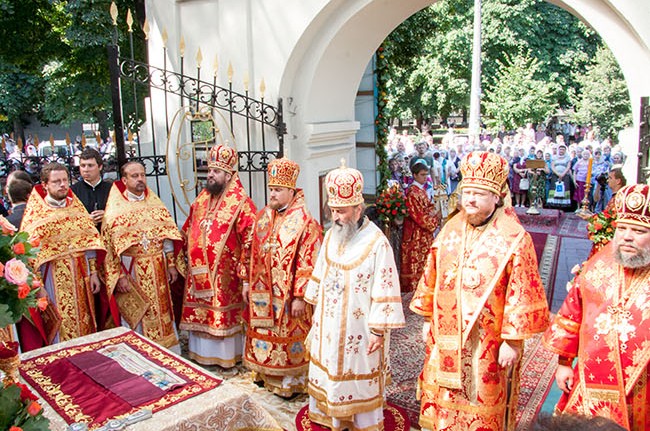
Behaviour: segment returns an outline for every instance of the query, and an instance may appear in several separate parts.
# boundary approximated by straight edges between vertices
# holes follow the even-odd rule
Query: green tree
[[[44,89],[45,83],[42,74],[43,67],[59,53],[65,54],[65,48],[61,41],[61,33],[59,28],[53,24],[60,15],[60,8],[57,3],[46,0],[14,1],[8,0],[0,0],[0,81],[0,114],[7,119],[4,129],[14,131],[17,136],[23,137],[23,125],[28,116],[38,112],[44,102]]]
[[[388,36],[386,43],[387,57],[392,60],[397,58],[389,67],[387,85],[390,114],[395,117],[406,114],[411,117],[431,117],[438,115],[444,119],[452,112],[464,113],[468,109],[471,74],[471,54],[473,2],[466,0],[441,0],[415,14]],[[496,85],[499,64],[507,61],[507,55],[522,51],[528,52],[539,61],[536,78],[546,81],[555,80],[561,89],[553,93],[562,107],[570,103],[570,89],[579,85],[574,79],[574,72],[583,69],[597,48],[600,40],[595,33],[566,11],[541,0],[484,0],[482,4],[482,88],[485,93]],[[414,43],[417,49],[407,48]]]
[[[512,57],[506,54],[506,63],[498,62],[499,67],[496,74],[496,85],[491,89],[485,92],[484,106],[488,124],[494,126],[502,124],[511,130],[527,122],[541,122],[557,108],[556,95],[559,87],[552,81],[544,81],[534,77],[541,66],[540,61],[527,54],[520,53]]]
[[[597,52],[592,64],[586,67],[584,72],[576,75],[575,79],[580,85],[583,92],[575,97],[576,107],[575,119],[579,124],[592,124],[598,131],[601,138],[609,137],[617,141],[618,132],[632,124],[631,110],[629,93],[622,73],[611,51],[606,47],[602,47]]]

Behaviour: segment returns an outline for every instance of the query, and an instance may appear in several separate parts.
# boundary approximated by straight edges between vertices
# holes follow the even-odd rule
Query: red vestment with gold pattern
[[[247,195],[236,172],[220,196],[216,199],[206,190],[202,191],[191,206],[190,213],[182,229],[186,237],[188,262],[188,272],[180,328],[185,330],[196,331],[214,337],[229,337],[242,332],[241,318],[244,305],[242,295],[242,282],[248,280],[248,271],[252,233],[256,210],[254,203]],[[208,363],[190,352],[192,358],[202,363]],[[235,363],[225,364],[217,363],[223,366],[231,366]]]
[[[250,369],[256,372],[270,390],[279,395],[286,396],[306,390],[306,378],[309,362],[304,343],[311,326],[312,309],[308,304],[303,317],[291,317],[291,303],[296,298],[303,298],[322,241],[322,229],[306,208],[303,191],[297,188],[295,197],[285,210],[281,212],[266,207],[258,215],[254,229],[251,253],[249,305],[250,324],[247,331],[244,363]],[[284,376],[288,377],[289,382],[283,382]]]
[[[556,407],[557,412],[608,417],[629,430],[650,430],[650,389],[648,383],[650,356],[650,267],[634,269],[624,268],[614,259],[615,244],[610,243],[589,259],[575,279],[572,287],[551,326],[544,335],[543,342],[548,349],[565,357],[579,359],[574,371],[573,388],[569,394],[563,393]]]
[[[40,270],[51,302],[55,304],[61,316],[61,325],[58,332],[59,341],[64,341],[96,332],[94,300],[89,276],[94,270],[93,266],[102,264],[106,250],[92,220],[79,199],[69,189],[65,207],[56,208],[48,204],[45,199],[47,192],[42,185],[38,184],[33,189],[27,204],[20,229],[30,234],[30,241],[37,240],[39,244],[39,252],[33,264],[34,270]],[[39,328],[39,332],[44,333],[44,328]]]
[[[467,222],[463,211],[448,221],[434,241],[425,270],[410,305],[414,312],[432,320],[427,342],[425,362],[420,379],[421,412],[419,425],[436,430],[465,430],[470,429],[493,430],[513,429],[519,384],[519,363],[515,366],[509,379],[507,369],[500,367],[498,360],[500,344],[506,340],[514,344],[524,345],[521,341],[545,329],[549,323],[549,313],[531,237],[520,225],[513,208],[496,208],[494,215],[483,225],[475,228]]]
[[[106,284],[110,295],[113,294],[120,276],[129,276],[149,305],[138,326],[130,329],[141,331],[142,335],[167,348],[177,345],[178,341],[174,328],[174,320],[167,269],[170,265],[175,266],[181,275],[185,274],[185,264],[182,249],[182,236],[165,205],[148,187],[143,200],[135,201],[128,200],[126,187],[122,181],[116,181],[110,190],[102,226],[102,234],[108,249],[106,261]],[[166,256],[163,249],[164,240],[172,240],[175,249]],[[137,306],[130,301],[123,301],[120,314],[129,315],[132,311],[123,307]]]
[[[401,251],[400,283],[402,291],[412,291],[416,289],[418,281],[423,273],[429,251],[434,239],[434,232],[440,225],[439,218],[436,213],[435,206],[428,197],[427,192],[415,183],[409,186],[406,193],[406,205],[408,214],[404,221]]]

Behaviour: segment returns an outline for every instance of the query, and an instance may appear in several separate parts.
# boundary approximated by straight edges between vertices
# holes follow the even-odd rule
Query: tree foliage
[[[440,116],[444,119],[454,112],[464,112],[468,109],[471,78],[471,65],[473,2],[469,0],[441,0],[409,18],[388,37],[385,45],[388,59],[394,60],[388,71],[387,89],[389,94],[389,108],[391,116],[428,117]],[[537,60],[536,80],[558,82],[560,90],[552,93],[561,107],[570,104],[570,88],[579,87],[573,73],[584,68],[600,43],[597,35],[569,13],[542,0],[482,0],[482,87],[485,94],[498,84],[500,66],[509,62],[509,57],[518,52],[529,52],[531,57]],[[414,44],[416,48],[404,49]]]
[[[575,98],[576,109],[575,118],[578,123],[585,124],[591,124],[598,129],[600,137],[609,137],[616,140],[618,132],[632,124],[632,120],[629,93],[622,73],[612,53],[605,47],[601,47],[596,54],[592,65],[587,66],[584,72],[576,74],[575,79],[580,84],[582,91],[579,97]]]
[[[0,113],[8,116],[11,128],[31,114],[37,114],[43,121],[67,124],[73,121],[95,122],[100,121],[105,137],[108,131],[106,121],[111,110],[111,90],[106,46],[112,42],[115,33],[109,11],[111,0],[40,0],[20,1],[0,0],[0,37],[3,41],[0,47]],[[144,13],[143,0],[116,0],[120,13],[120,45],[129,46],[124,15],[130,8],[136,20]],[[144,57],[144,41],[136,21],[134,27],[135,55],[138,60]]]
[[[528,122],[537,122],[545,119],[557,108],[556,95],[560,88],[553,80],[543,81],[535,77],[541,67],[541,62],[527,54],[519,53],[513,57],[506,55],[506,62],[497,61],[499,67],[496,73],[496,83],[487,93],[484,101],[485,113],[491,120],[492,126],[505,125],[507,129],[514,129]]]

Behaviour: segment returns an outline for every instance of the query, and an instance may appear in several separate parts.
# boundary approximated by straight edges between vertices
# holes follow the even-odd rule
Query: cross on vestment
[[[148,251],[149,246],[151,243],[146,234],[146,232],[143,232],[141,242],[140,240],[140,244],[146,252],[147,251]]]
[[[457,232],[451,232],[451,234],[443,241],[443,245],[450,251],[454,250],[456,244],[460,243],[461,239],[460,238],[456,233]]]

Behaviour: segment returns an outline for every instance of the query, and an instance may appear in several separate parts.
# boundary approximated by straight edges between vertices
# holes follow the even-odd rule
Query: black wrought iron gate
[[[170,70],[167,63],[168,53],[167,46],[163,47],[161,67],[135,60],[133,48],[133,32],[129,30],[130,52],[128,56],[120,55],[117,43],[118,34],[116,25],[114,43],[108,47],[109,64],[111,79],[118,168],[128,160],[139,160],[144,164],[147,176],[155,179],[155,190],[165,201],[166,191],[170,191],[174,217],[179,221],[191,201],[202,188],[207,171],[207,158],[209,150],[216,143],[225,143],[239,149],[239,174],[251,197],[258,203],[266,202],[266,167],[269,161],[282,155],[286,127],[283,121],[282,100],[278,100],[276,107],[264,100],[264,81],[259,84],[260,99],[251,98],[246,78],[241,92],[233,90],[232,67],[227,68],[228,88],[217,86],[217,64],[213,65],[213,69],[206,79],[200,49],[197,53],[193,77],[185,71],[184,47],[180,49],[180,57],[176,63],[176,70]],[[127,112],[123,97],[125,85],[134,101],[128,104],[133,112]],[[139,121],[142,106],[146,113],[145,122]]]

